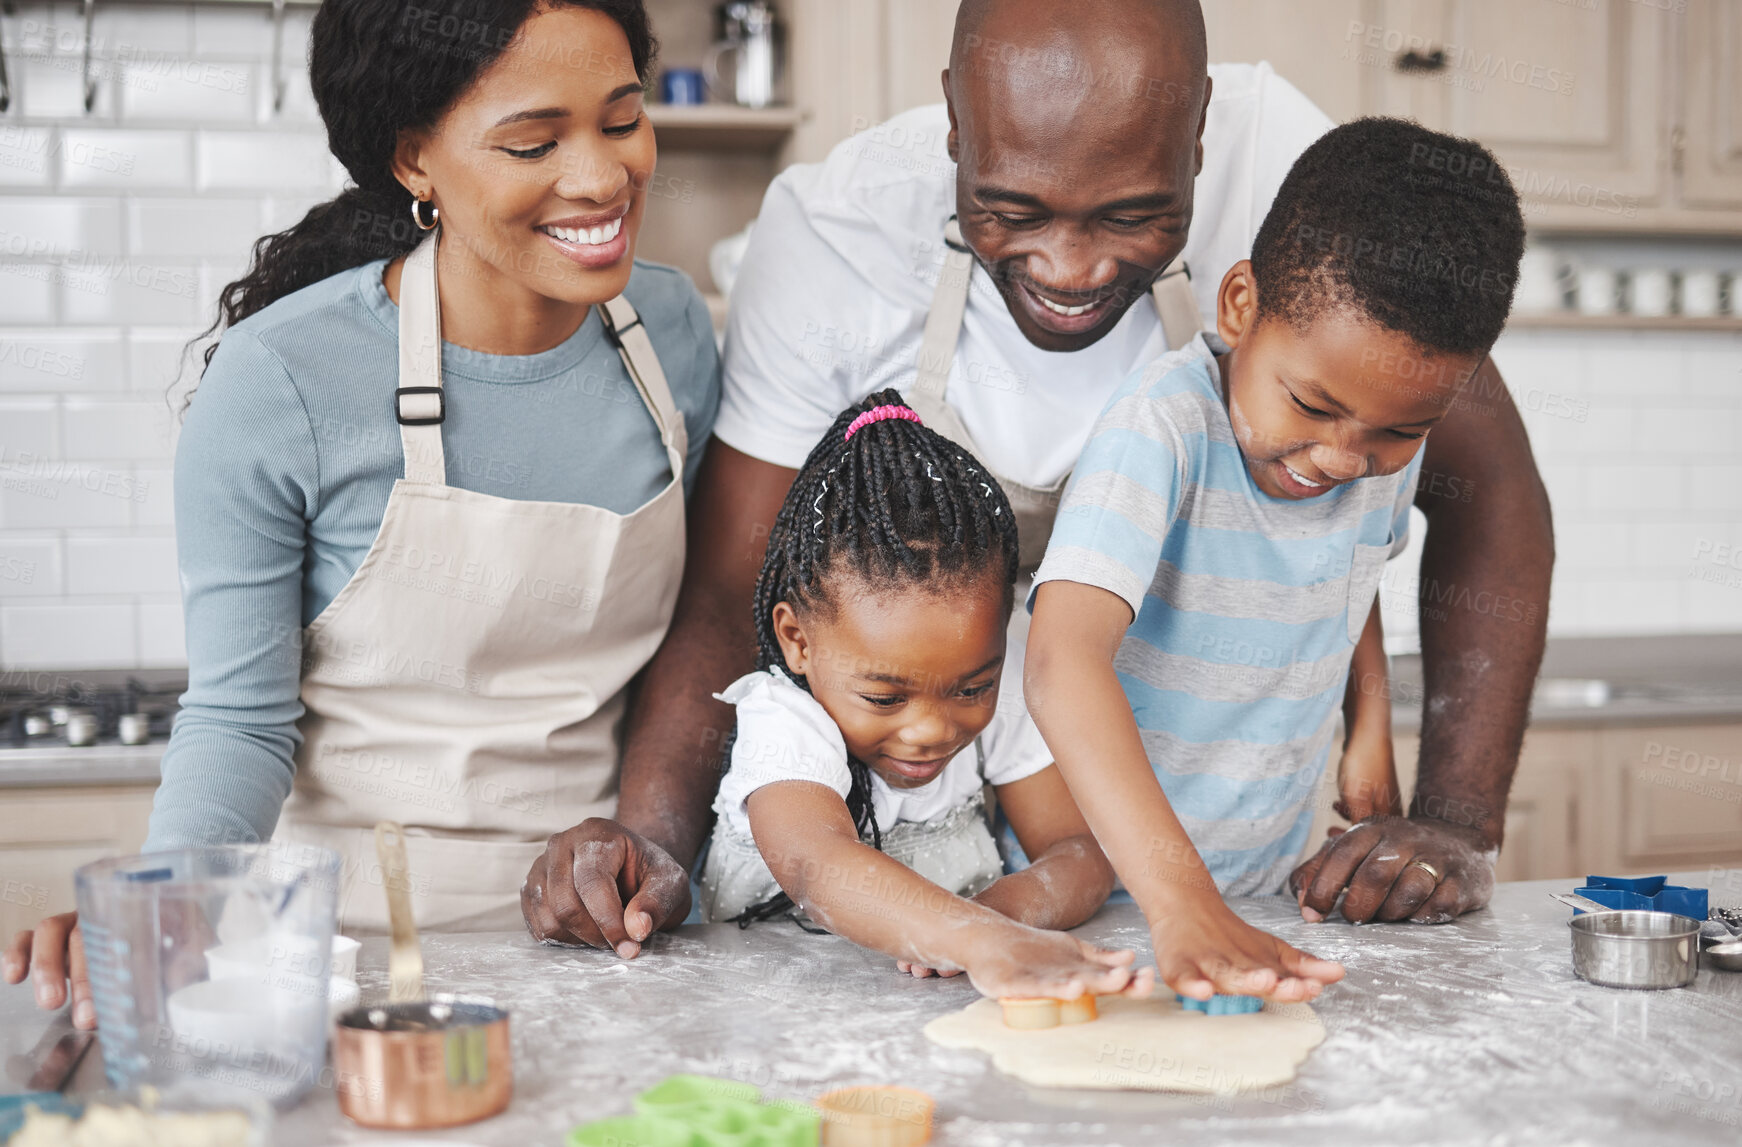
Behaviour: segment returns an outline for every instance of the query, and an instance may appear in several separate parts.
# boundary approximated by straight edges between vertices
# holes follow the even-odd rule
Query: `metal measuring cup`
[[[339,1107],[344,1115],[363,1126],[398,1129],[430,1129],[474,1122],[504,1111],[513,1095],[509,1013],[487,999],[441,994],[424,998],[421,951],[411,909],[403,828],[385,820],[376,826],[375,837],[388,901],[392,936],[389,1003],[356,1007],[340,1017],[334,1033],[333,1052]]]

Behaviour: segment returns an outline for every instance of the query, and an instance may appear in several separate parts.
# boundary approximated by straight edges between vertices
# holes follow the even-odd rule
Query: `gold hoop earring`
[[[421,208],[426,201],[420,198],[414,197],[411,206],[412,217],[417,227],[423,231],[433,230],[439,224],[440,214],[440,208],[431,203],[431,216],[427,224],[424,220]]]

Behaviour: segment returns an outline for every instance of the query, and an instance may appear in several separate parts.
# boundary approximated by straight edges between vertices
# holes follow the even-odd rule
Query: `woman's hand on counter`
[[[1493,890],[1495,852],[1476,832],[1438,821],[1379,816],[1358,823],[1328,841],[1290,876],[1290,888],[1297,896],[1303,918],[1314,922],[1324,919],[1341,900],[1341,914],[1351,923],[1410,921],[1416,923],[1443,923],[1487,904]]]
[[[71,985],[72,1021],[76,1028],[90,1030],[96,1028],[96,1016],[89,983],[81,932],[77,926],[76,911],[44,918],[35,929],[19,932],[0,960],[7,984],[18,984],[29,974],[34,982],[34,996],[39,1007],[52,1010],[66,1004],[69,980]]]
[[[638,955],[642,943],[655,931],[680,924],[690,911],[689,873],[661,847],[620,824],[606,818],[592,818],[550,837],[544,853],[535,861],[521,890],[523,915],[531,935],[542,943],[610,948],[625,960]]]

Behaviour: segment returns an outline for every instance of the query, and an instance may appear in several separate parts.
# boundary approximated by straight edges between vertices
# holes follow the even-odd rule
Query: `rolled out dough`
[[[1069,1088],[1222,1093],[1263,1089],[1293,1080],[1300,1062],[1325,1038],[1324,1028],[1310,1005],[1267,1003],[1262,1011],[1245,1015],[1211,1016],[1183,1009],[1169,993],[1165,998],[1102,997],[1099,1020],[1041,1030],[1019,1030],[1004,1026],[999,1001],[982,998],[961,1011],[939,1017],[924,1027],[925,1036],[941,1046],[986,1051],[999,1070],[1034,1085]]]

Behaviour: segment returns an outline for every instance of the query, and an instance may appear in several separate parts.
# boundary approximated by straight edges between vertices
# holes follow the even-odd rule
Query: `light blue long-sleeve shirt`
[[[269,838],[291,788],[300,716],[300,634],[352,577],[379,531],[393,483],[405,473],[392,393],[398,384],[398,310],[382,284],[383,260],[332,276],[279,300],[226,332],[188,411],[175,462],[175,503],[190,682],[164,759],[146,849]],[[452,486],[505,498],[586,503],[627,514],[647,502],[669,482],[669,465],[654,422],[603,330],[596,310],[559,347],[534,355],[499,356],[443,344],[446,480]],[[637,262],[626,293],[643,319],[687,428],[690,445],[685,481],[689,487],[710,434],[719,401],[719,360],[706,306],[687,276],[671,268]]]

